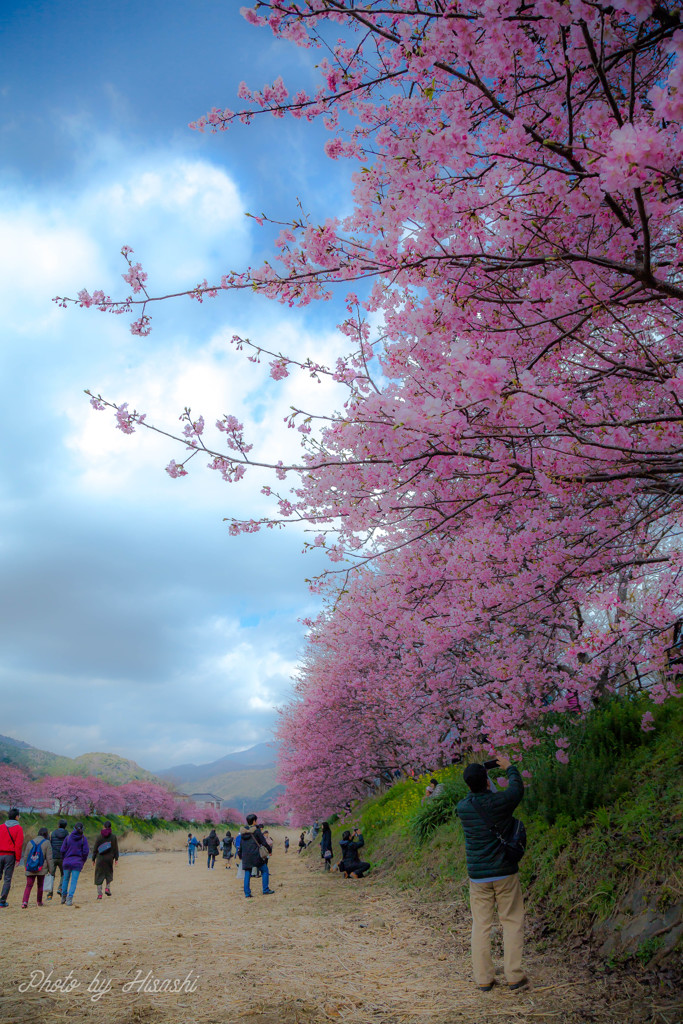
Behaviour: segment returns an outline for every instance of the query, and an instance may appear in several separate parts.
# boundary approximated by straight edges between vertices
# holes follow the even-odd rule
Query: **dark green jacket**
[[[462,823],[465,835],[467,865],[469,878],[475,879],[503,877],[518,872],[518,865],[507,860],[503,849],[492,831],[478,815],[473,805],[475,801],[484,808],[503,836],[507,837],[512,830],[512,813],[522,799],[524,791],[522,779],[518,769],[511,765],[507,770],[508,786],[505,790],[478,794],[471,793],[457,804],[457,813]]]

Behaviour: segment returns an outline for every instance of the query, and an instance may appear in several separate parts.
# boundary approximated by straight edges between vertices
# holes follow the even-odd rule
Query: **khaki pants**
[[[473,920],[471,943],[474,979],[478,986],[486,986],[494,981],[494,969],[491,955],[490,934],[494,918],[494,909],[497,905],[499,920],[503,930],[504,954],[504,973],[508,984],[515,984],[525,977],[521,964],[523,947],[524,913],[523,899],[518,873],[495,881],[478,883],[470,880],[470,903]]]

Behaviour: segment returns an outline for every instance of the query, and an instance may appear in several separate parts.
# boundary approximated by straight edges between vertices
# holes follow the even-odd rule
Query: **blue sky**
[[[238,2],[33,2],[5,0],[0,10],[0,299],[2,306],[3,445],[0,450],[0,557],[5,609],[0,621],[1,732],[70,756],[92,750],[112,750],[154,769],[190,760],[204,762],[269,738],[277,704],[286,699],[304,634],[297,620],[319,608],[304,582],[324,565],[302,551],[304,533],[291,530],[230,538],[222,517],[266,512],[259,474],[231,487],[198,466],[189,477],[173,482],[162,468],[182,451],[146,431],[127,437],[114,429],[111,414],[92,411],[83,388],[136,407],[161,426],[173,428],[185,404],[211,421],[226,412],[241,417],[258,451],[268,458],[295,456],[295,433],[282,430],[282,418],[293,403],[321,412],[341,405],[343,394],[296,375],[278,385],[228,344],[236,332],[272,348],[329,362],[338,351],[336,304],[294,311],[254,296],[226,295],[201,305],[180,299],[154,311],[154,332],[146,339],[132,337],[125,318],[54,306],[53,295],[75,295],[83,286],[125,297],[121,245],[132,245],[156,294],[177,290],[259,261],[268,254],[268,236],[245,212],[294,217],[298,196],[315,219],[347,211],[350,169],[323,157],[323,128],[265,117],[217,137],[189,131],[187,124],[215,105],[236,107],[240,80],[258,88],[281,73],[289,86],[314,86],[316,53],[297,49],[242,21]]]

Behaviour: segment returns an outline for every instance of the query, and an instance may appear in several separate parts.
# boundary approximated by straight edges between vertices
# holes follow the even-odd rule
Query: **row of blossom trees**
[[[217,132],[266,113],[322,121],[330,133],[327,155],[354,161],[352,213],[317,224],[297,215],[273,240],[279,259],[187,290],[194,299],[248,286],[289,305],[327,298],[336,283],[348,293],[339,361],[328,369],[299,353],[270,352],[272,377],[325,372],[349,387],[346,407],[325,417],[317,434],[302,409],[290,417],[305,446],[300,465],[272,465],[279,481],[298,473],[294,491],[273,494],[277,510],[269,521],[232,522],[233,533],[284,520],[307,524],[335,567],[320,587],[328,603],[312,629],[294,700],[284,711],[279,734],[288,805],[316,817],[362,794],[381,774],[448,761],[454,751],[530,744],[548,709],[588,708],[603,692],[645,684],[656,701],[676,690],[664,669],[673,624],[683,608],[681,526],[683,499],[683,225],[682,210],[683,33],[678,0],[290,0],[256,3],[247,19],[300,46],[319,50],[320,88],[290,95],[281,78],[257,92],[242,86],[243,110],[214,109],[193,127]],[[228,481],[238,480],[258,461],[235,416],[222,416],[212,437],[203,417],[186,410],[182,443]],[[131,295],[121,302],[83,290],[78,302],[114,313],[136,309],[134,333],[148,333],[153,301],[145,273],[125,249]],[[96,395],[94,406],[115,408],[118,427],[129,433],[146,420],[141,414]],[[185,460],[168,465],[172,477],[186,475]],[[245,339],[236,339],[240,348],[266,350]]]
[[[34,780],[23,770],[11,764],[0,764],[0,799],[9,804],[43,810],[54,807],[55,813],[94,815],[120,814],[143,818],[156,818],[218,824],[224,822],[239,823],[244,816],[234,808],[202,808],[187,798],[156,783],[141,780],[115,785],[95,776],[83,777],[75,775],[59,776],[47,776]]]

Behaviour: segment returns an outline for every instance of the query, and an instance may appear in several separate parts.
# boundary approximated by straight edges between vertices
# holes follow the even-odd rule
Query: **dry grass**
[[[129,832],[119,840],[119,848],[121,853],[131,853],[178,852],[185,849],[186,833],[180,830],[173,831],[158,831],[151,838],[146,838],[135,832]]]
[[[279,832],[272,870],[273,897],[262,898],[259,883],[251,884],[256,898],[246,904],[233,870],[226,871],[220,859],[211,873],[202,855],[190,869],[184,853],[163,852],[151,857],[125,857],[117,865],[113,898],[96,901],[90,864],[79,882],[74,909],[54,903],[44,909],[20,910],[22,875],[18,875],[10,897],[11,908],[2,912],[4,954],[0,959],[0,1024],[230,1024],[241,1020],[253,1024],[511,1024],[527,1021],[572,1024],[651,1021],[672,1024],[678,1019],[669,1008],[658,1017],[633,1016],[633,1003],[620,1008],[586,975],[578,976],[571,962],[539,957],[530,962],[531,989],[513,995],[500,986],[484,996],[471,983],[468,949],[468,923],[456,910],[439,918],[428,908],[416,908],[407,897],[390,893],[380,880],[344,881],[337,873],[323,874],[317,858],[284,852]],[[53,971],[52,979],[65,977],[70,969],[81,985],[73,993],[18,991],[33,970]],[[196,991],[175,993],[124,992],[125,985],[149,972],[158,979],[196,980]],[[94,1003],[87,988],[98,972],[112,987]]]

